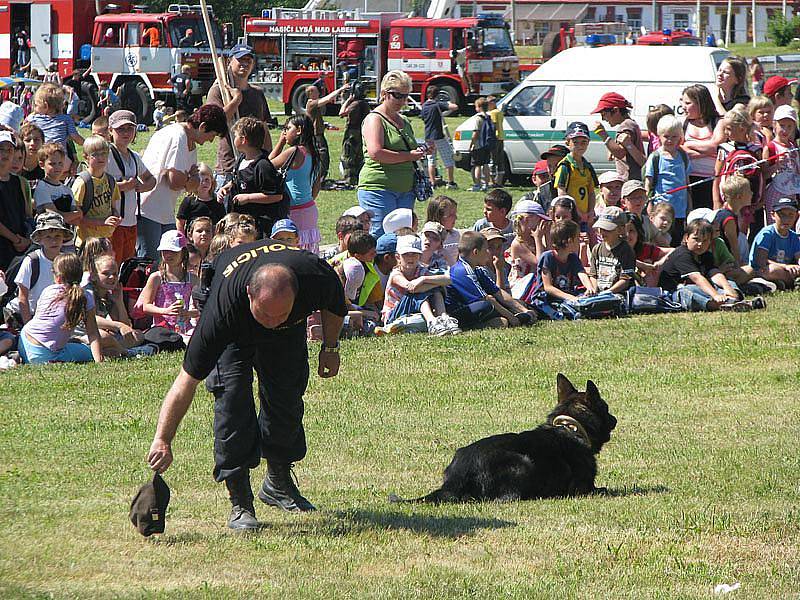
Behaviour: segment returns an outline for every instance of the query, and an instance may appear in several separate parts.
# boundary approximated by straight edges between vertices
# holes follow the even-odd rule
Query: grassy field
[[[296,467],[302,489],[321,510],[311,515],[289,515],[257,505],[265,530],[249,537],[230,533],[224,526],[230,506],[222,486],[212,482],[212,397],[201,388],[174,442],[175,463],[165,476],[173,491],[165,535],[143,540],[126,519],[131,496],[149,475],[144,461],[154,430],[160,403],[180,365],[180,356],[164,355],[140,361],[18,369],[0,373],[0,397],[4,406],[0,443],[0,598],[586,598],[708,598],[716,584],[741,582],[736,598],[797,598],[800,587],[800,486],[798,377],[800,292],[770,298],[769,309],[758,313],[661,316],[598,322],[549,323],[522,330],[477,332],[446,338],[411,336],[343,342],[341,375],[332,381],[312,377],[305,400],[309,457]],[[487,434],[535,427],[554,405],[556,373],[565,372],[579,388],[593,378],[620,423],[600,457],[598,485],[610,488],[608,496],[505,504],[483,503],[436,507],[393,506],[385,500],[391,491],[409,497],[434,489],[456,448]],[[335,216],[356,201],[354,192],[323,192],[319,200],[323,235],[329,241]],[[460,226],[480,215],[481,195],[458,191]],[[203,148],[201,158],[213,160],[214,148]],[[341,138],[335,132],[330,143],[335,155]],[[257,487],[264,472],[251,473]]]

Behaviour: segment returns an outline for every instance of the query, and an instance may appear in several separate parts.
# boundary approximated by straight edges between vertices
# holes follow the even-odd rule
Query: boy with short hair
[[[797,220],[798,212],[798,206],[795,200],[788,198],[781,198],[773,204],[773,210],[772,215],[775,222],[765,227],[757,234],[750,252],[750,264],[755,270],[757,276],[775,283],[780,287],[789,289],[800,287],[800,236],[792,228]]]
[[[109,117],[100,114],[92,123],[91,130],[92,135],[97,135],[103,138],[108,142],[112,141],[109,129]]]
[[[469,190],[475,192],[488,190],[490,174],[489,164],[495,143],[491,143],[490,136],[483,135],[484,130],[494,126],[487,112],[488,104],[485,97],[480,97],[475,102],[476,116],[469,147],[471,160],[473,185]]]
[[[34,187],[38,181],[44,177],[44,173],[40,164],[38,153],[44,143],[44,135],[42,131],[36,124],[29,122],[24,122],[20,128],[19,135],[25,146],[26,154],[22,174]]]
[[[713,235],[713,226],[703,219],[697,219],[686,225],[682,246],[677,247],[666,259],[659,278],[659,287],[673,294],[673,300],[680,303],[686,311],[747,310],[754,308],[765,308],[766,304],[762,298],[757,298],[752,301],[739,300],[740,296],[727,279],[715,266],[712,254],[709,250]]]
[[[68,186],[61,182],[60,178],[63,171],[66,153],[61,145],[54,143],[47,143],[42,146],[38,153],[39,163],[44,175],[34,191],[33,196],[36,214],[51,211],[59,213],[67,224],[77,226],[84,216],[75,203],[72,191]]]
[[[621,201],[621,195],[622,187],[625,182],[625,178],[616,171],[614,170],[602,173],[598,178],[600,194],[596,200],[595,213],[599,215],[606,206],[619,206]]]
[[[507,217],[512,209],[512,197],[509,193],[502,189],[494,189],[487,193],[484,200],[483,218],[477,220],[473,226],[473,231],[480,231],[486,228],[491,227],[498,229],[504,235],[505,243],[504,249],[508,249],[514,238],[513,222]]]
[[[337,239],[337,245],[333,247],[330,251],[321,254],[322,258],[328,261],[331,266],[335,267],[341,264],[348,256],[347,245],[350,235],[355,231],[362,231],[366,229],[363,226],[355,217],[348,215],[342,215],[336,220],[335,231]]]
[[[674,217],[669,234],[675,241],[682,239],[686,216],[691,208],[688,188],[670,192],[677,188],[688,185],[691,172],[691,163],[685,151],[680,148],[683,135],[683,125],[674,115],[665,115],[658,121],[657,130],[660,142],[660,148],[652,153],[645,165],[645,185],[648,195],[652,197],[656,203],[668,202],[674,208]]]
[[[84,155],[88,163],[88,169],[78,174],[72,186],[75,203],[82,212],[82,217],[78,225],[78,246],[90,237],[111,238],[120,221],[120,191],[112,177],[106,171],[108,165],[110,148],[109,143],[100,136],[93,135],[86,138],[83,145]]]
[[[120,223],[113,233],[111,240],[117,264],[121,265],[126,260],[136,255],[137,231],[137,218],[140,213],[140,193],[149,191],[155,187],[156,179],[147,169],[138,153],[130,149],[130,145],[136,137],[137,127],[136,117],[133,112],[126,110],[117,110],[108,119],[112,141],[107,169],[108,174],[114,177],[121,195]]]
[[[746,259],[741,252],[742,246],[740,238],[739,217],[743,207],[750,206],[752,198],[752,191],[749,180],[737,174],[733,174],[719,185],[724,199],[722,208],[716,211],[715,223],[720,229],[720,236],[733,256],[738,267],[746,263]]]
[[[626,291],[633,281],[636,267],[636,258],[632,248],[626,241],[625,232],[625,226],[628,220],[626,214],[618,207],[610,206],[605,208],[594,224],[595,228],[599,230],[602,241],[592,249],[590,257],[589,276],[595,289],[599,292],[608,292],[620,294]]]
[[[470,329],[488,327],[496,328],[513,327],[535,320],[525,306],[495,284],[485,267],[491,260],[488,241],[479,232],[467,231],[462,234],[459,244],[459,258],[450,270],[450,283],[447,287],[446,301],[445,306],[449,314],[455,318],[462,329]]]
[[[392,270],[397,264],[396,252],[397,242],[397,238],[396,234],[389,234],[385,233],[376,240],[376,256],[373,264],[380,279],[384,290]]]
[[[569,195],[575,200],[580,221],[581,232],[589,235],[591,244],[594,237],[590,227],[594,219],[595,190],[599,183],[595,170],[591,164],[584,156],[588,148],[590,137],[588,126],[584,123],[575,121],[569,124],[566,131],[566,144],[570,151],[568,155],[560,161],[554,176],[557,188],[558,195]]]
[[[621,208],[626,212],[638,215],[642,220],[645,235],[643,241],[647,243],[653,243],[658,238],[659,232],[651,222],[648,214],[644,211],[647,201],[647,196],[644,184],[638,180],[629,180],[624,183],[621,190]]]

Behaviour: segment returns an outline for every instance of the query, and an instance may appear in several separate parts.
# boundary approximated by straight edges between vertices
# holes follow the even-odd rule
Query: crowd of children
[[[711,169],[690,142],[700,139],[693,122],[681,123],[664,104],[652,109],[644,136],[630,123],[627,100],[616,94],[604,95],[598,113],[612,126],[627,127],[614,142],[599,122],[595,127],[619,168],[598,174],[586,157],[591,133],[585,122],[569,123],[562,143],[543,152],[531,175],[536,188],[515,201],[501,186],[504,174],[488,170],[499,127],[488,103],[480,101],[472,148],[475,190],[484,190],[483,215],[470,229],[458,230],[458,203],[446,194],[433,197],[426,205],[424,219],[405,207],[386,214],[378,239],[369,235],[372,213],[356,205],[336,221],[336,244],[318,251],[339,274],[350,307],[342,336],[391,335],[407,331],[451,336],[470,329],[529,325],[540,319],[560,320],[634,312],[645,296],[657,310],[749,310],[767,307],[762,295],[800,286],[800,245],[797,198],[800,191],[797,114],[788,103],[775,107],[769,98],[759,96],[720,115],[714,177],[704,177]],[[136,119],[126,110],[95,120],[92,135],[83,140],[64,111],[66,99],[57,84],[39,86],[26,121],[15,132],[0,131],[0,278],[5,325],[0,331],[0,369],[17,362],[87,361],[144,355],[188,342],[199,314],[191,299],[205,263],[230,247],[265,237],[301,247],[308,238],[308,225],[291,221],[289,196],[271,186],[288,172],[277,170],[262,147],[266,131],[260,122],[245,117],[232,128],[234,144],[241,153],[234,182],[217,191],[213,171],[205,164],[196,165],[198,184],[180,203],[174,229],[162,234],[156,263],[135,263],[136,223],[141,194],[157,184],[141,157],[129,147],[136,135]],[[142,269],[140,286],[122,291],[123,263]],[[705,189],[714,204],[693,206],[693,190]],[[307,325],[310,340],[320,336],[319,320],[312,315]],[[70,152],[70,140],[82,144],[84,163],[79,169],[78,154]],[[697,94],[691,85],[684,93],[691,103]]]

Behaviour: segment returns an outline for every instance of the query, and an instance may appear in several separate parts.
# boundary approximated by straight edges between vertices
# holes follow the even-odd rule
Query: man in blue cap
[[[236,44],[229,50],[228,76],[229,80],[225,82],[216,81],[208,92],[207,103],[222,106],[230,125],[238,118],[250,116],[266,123],[272,119],[268,105],[263,93],[260,89],[251,86],[248,81],[254,67],[253,49],[245,44]],[[225,137],[220,139],[215,169],[216,189],[220,189],[226,183],[231,180],[235,164],[235,159],[229,138]],[[227,86],[231,99],[227,104],[223,102],[219,84]],[[262,147],[268,151],[273,148],[268,129]]]

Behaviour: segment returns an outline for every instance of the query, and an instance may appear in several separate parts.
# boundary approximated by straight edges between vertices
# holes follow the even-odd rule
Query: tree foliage
[[[767,26],[768,37],[778,46],[785,46],[789,45],[800,30],[800,16],[796,15],[789,20],[784,17],[782,13],[776,13],[773,17],[769,19]]]
[[[233,2],[229,0],[208,1],[213,8],[214,14],[220,23],[232,22],[238,35],[241,35],[241,16],[247,14],[260,16],[262,9],[278,6],[288,8],[301,8],[306,4],[306,0],[237,0]],[[149,12],[164,12],[169,5],[175,3],[175,0],[152,0],[147,3]],[[199,4],[199,0],[189,0],[182,3]]]

